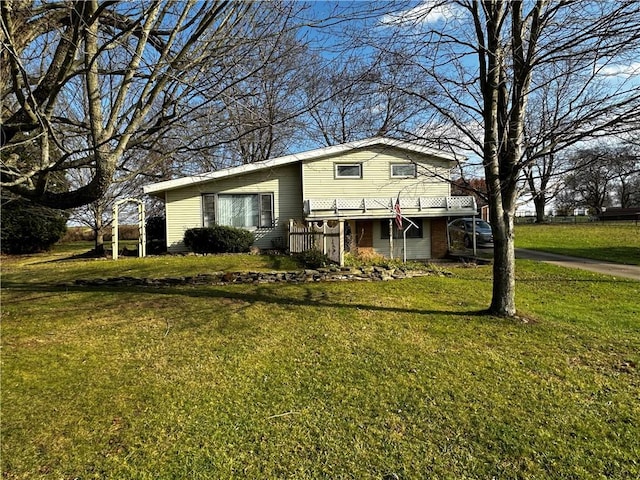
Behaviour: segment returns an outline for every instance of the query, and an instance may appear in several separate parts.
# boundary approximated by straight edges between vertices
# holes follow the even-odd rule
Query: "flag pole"
[[[411,220],[403,215],[401,210],[400,199],[400,192],[399,192],[394,206],[394,210],[396,226],[403,232],[403,263],[406,263],[406,255],[407,257],[406,248],[406,234],[408,229],[412,227],[418,228],[416,224]],[[403,226],[403,220],[406,220],[409,224],[406,229]],[[392,227],[390,229],[390,238],[394,237],[393,236]],[[390,222],[390,227],[391,227],[391,220]]]

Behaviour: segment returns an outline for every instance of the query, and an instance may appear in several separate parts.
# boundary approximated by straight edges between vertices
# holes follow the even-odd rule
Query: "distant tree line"
[[[575,208],[586,207],[593,214],[597,215],[601,213],[608,207],[618,207],[623,208],[640,207],[640,155],[637,150],[627,144],[620,146],[600,146],[579,150],[569,157],[567,166],[570,171],[562,179],[562,184],[555,201],[556,209],[563,213],[572,212]]]

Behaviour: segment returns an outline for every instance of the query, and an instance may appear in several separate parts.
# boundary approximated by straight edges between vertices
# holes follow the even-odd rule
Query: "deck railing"
[[[392,214],[396,203],[398,199],[391,197],[362,197],[360,198],[334,198],[308,199],[304,201],[304,209],[306,217],[317,217],[330,216],[335,217],[362,216],[368,214]],[[431,211],[435,214],[460,213],[472,215],[476,210],[475,198],[471,196],[430,197],[421,196],[417,197],[399,197],[400,209],[407,214],[414,214],[427,213]]]

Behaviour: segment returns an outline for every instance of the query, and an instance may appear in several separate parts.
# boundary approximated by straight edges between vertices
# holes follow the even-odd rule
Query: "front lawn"
[[[167,257],[113,261],[50,261],[41,256],[3,261],[2,322],[2,415],[1,468],[5,479],[124,478],[220,478],[353,478],[362,479],[403,478],[637,478],[640,474],[640,309],[640,283],[525,261],[518,262],[518,303],[523,322],[483,316],[491,294],[490,267],[466,268],[451,266],[453,277],[435,276],[385,282],[236,285],[162,288],[74,288],[53,286],[60,281],[120,275],[172,276],[226,270],[291,268],[287,258],[232,255],[220,257]]]
[[[626,264],[640,265],[640,226],[631,221],[624,223],[596,223],[574,224],[524,224],[516,226],[516,247],[538,250],[554,253]]]

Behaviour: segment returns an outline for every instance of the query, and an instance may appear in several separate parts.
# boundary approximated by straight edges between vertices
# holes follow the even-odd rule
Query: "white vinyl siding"
[[[367,148],[321,159],[303,162],[302,171],[304,198],[331,198],[396,197],[400,191],[403,196],[450,196],[450,184],[444,179],[449,178],[450,167],[447,162],[423,155],[413,153],[409,159],[407,152],[388,147],[386,148]],[[417,178],[390,178],[391,164],[415,163],[417,167]],[[336,164],[362,164],[362,178],[335,178],[335,168]]]
[[[199,192],[192,188],[186,188],[177,190],[169,191],[165,192],[165,212],[167,228],[167,241],[168,251],[184,251],[186,248],[183,243],[184,232],[188,229],[202,226],[202,221],[201,204]]]
[[[300,183],[300,164],[293,164],[260,171],[167,191],[165,201],[167,224],[167,242],[170,252],[187,251],[183,243],[184,232],[189,228],[203,227],[205,219],[216,214],[211,210],[207,211],[203,196],[209,194],[250,194],[263,193],[272,196],[271,212],[272,220],[270,227],[253,229],[256,236],[255,246],[266,249],[272,248],[273,244],[283,242],[286,235],[286,227],[290,218],[301,218],[303,206]],[[266,200],[263,200],[263,205],[261,222],[267,219]]]

